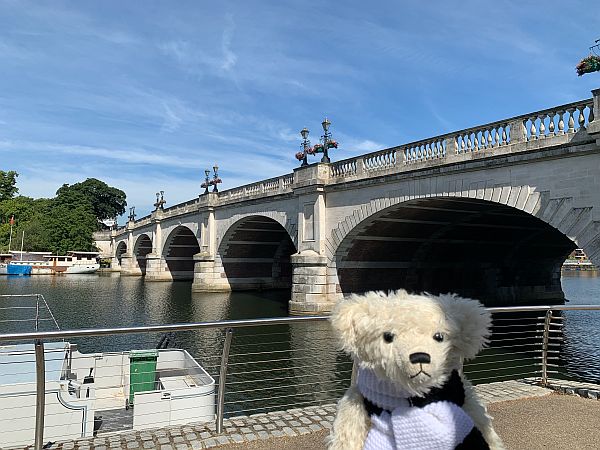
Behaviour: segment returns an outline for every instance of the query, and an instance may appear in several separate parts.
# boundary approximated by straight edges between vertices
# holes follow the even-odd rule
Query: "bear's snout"
[[[422,363],[429,364],[431,361],[430,355],[427,353],[421,352],[417,352],[409,355],[409,359],[412,364]]]

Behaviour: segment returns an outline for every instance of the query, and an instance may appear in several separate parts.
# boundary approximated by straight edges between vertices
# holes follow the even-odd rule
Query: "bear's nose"
[[[410,361],[412,364],[423,363],[430,363],[431,361],[430,355],[428,353],[420,352],[415,352],[417,353],[410,354],[409,357]]]

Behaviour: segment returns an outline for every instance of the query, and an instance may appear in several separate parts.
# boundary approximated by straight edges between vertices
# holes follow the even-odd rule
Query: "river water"
[[[117,274],[99,275],[73,275],[58,277],[0,277],[0,294],[43,294],[62,329],[128,326],[287,316],[288,291],[239,292],[218,294],[191,293],[191,282],[147,282],[137,277],[121,277]],[[228,390],[227,412],[232,413],[263,411],[268,399],[270,409],[337,398],[347,386],[351,367],[347,358],[335,351],[333,338],[326,323],[283,326],[268,329],[254,328],[236,332],[232,346],[228,381],[233,383]],[[563,368],[570,377],[600,382],[600,335],[597,331],[600,311],[565,312]],[[222,350],[223,330],[203,330],[170,336],[170,346],[187,349],[216,379]],[[154,348],[163,336],[143,334],[98,337],[72,340],[84,352]],[[574,272],[562,278],[563,289],[570,304],[600,304],[600,279],[595,272]],[[12,312],[0,309],[0,333],[31,330],[31,323],[6,322]],[[266,378],[274,381],[266,392],[259,389]],[[46,329],[51,329],[52,322],[44,322]],[[309,387],[303,388],[293,387],[296,383]]]

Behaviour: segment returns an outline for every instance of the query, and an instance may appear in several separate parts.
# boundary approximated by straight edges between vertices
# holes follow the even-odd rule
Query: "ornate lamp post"
[[[310,145],[310,140],[308,139],[309,131],[305,126],[300,132],[301,137],[302,136],[303,140],[301,144],[303,151],[296,153],[296,158],[302,162],[301,167],[308,166],[307,158],[308,154],[314,154]]]
[[[213,192],[218,192],[218,188],[217,185],[222,182],[218,175],[218,169],[219,169],[218,165],[214,165],[213,168],[214,173],[213,175],[213,179],[211,182],[213,185]]]
[[[330,128],[331,123],[326,117],[322,123],[324,133],[321,137],[322,144],[321,145],[320,150],[315,149],[315,153],[322,152],[323,156],[321,162],[325,163],[329,163],[330,159],[328,155],[328,148],[338,148],[338,143],[332,139],[332,135],[329,131],[329,126]]]
[[[212,192],[218,192],[218,188],[217,185],[223,182],[218,175],[218,169],[219,169],[218,165],[213,165],[213,177],[214,178],[210,179],[210,170],[205,170],[205,181],[200,186],[205,189],[204,195],[209,193],[209,186],[213,186]]]
[[[208,194],[209,192],[209,187],[211,184],[209,177],[210,172],[211,171],[207,169],[203,172],[205,172],[205,180],[201,185],[201,187],[205,189],[204,194]]]
[[[133,206],[129,208],[129,215],[128,217],[129,221],[135,221],[136,214],[135,213],[135,206]]]
[[[308,139],[309,130],[305,128],[300,132],[303,138],[302,147],[303,145],[303,151],[299,152],[295,155],[298,160],[302,162],[301,167],[307,165],[307,155],[313,155],[317,153],[323,153],[323,156],[321,160],[322,163],[329,163],[330,159],[328,155],[328,150],[331,148],[338,148],[338,142],[332,139],[332,135],[329,130],[331,123],[326,117],[322,123],[322,126],[325,134],[321,136],[320,143],[314,145],[314,147],[310,147],[310,142]]]
[[[154,205],[156,209],[155,210],[163,209],[163,205],[167,202],[164,199],[164,191],[161,191],[156,193],[156,202]]]

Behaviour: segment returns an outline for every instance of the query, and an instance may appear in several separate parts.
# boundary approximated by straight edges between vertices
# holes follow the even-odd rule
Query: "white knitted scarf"
[[[386,379],[380,379],[371,369],[359,368],[357,386],[362,395],[372,403],[386,410],[379,415],[371,415],[371,427],[362,450],[452,450],[463,441],[475,424],[459,405],[446,401],[439,401],[428,404],[423,407],[416,407],[410,406],[408,399],[410,395],[401,388]]]

